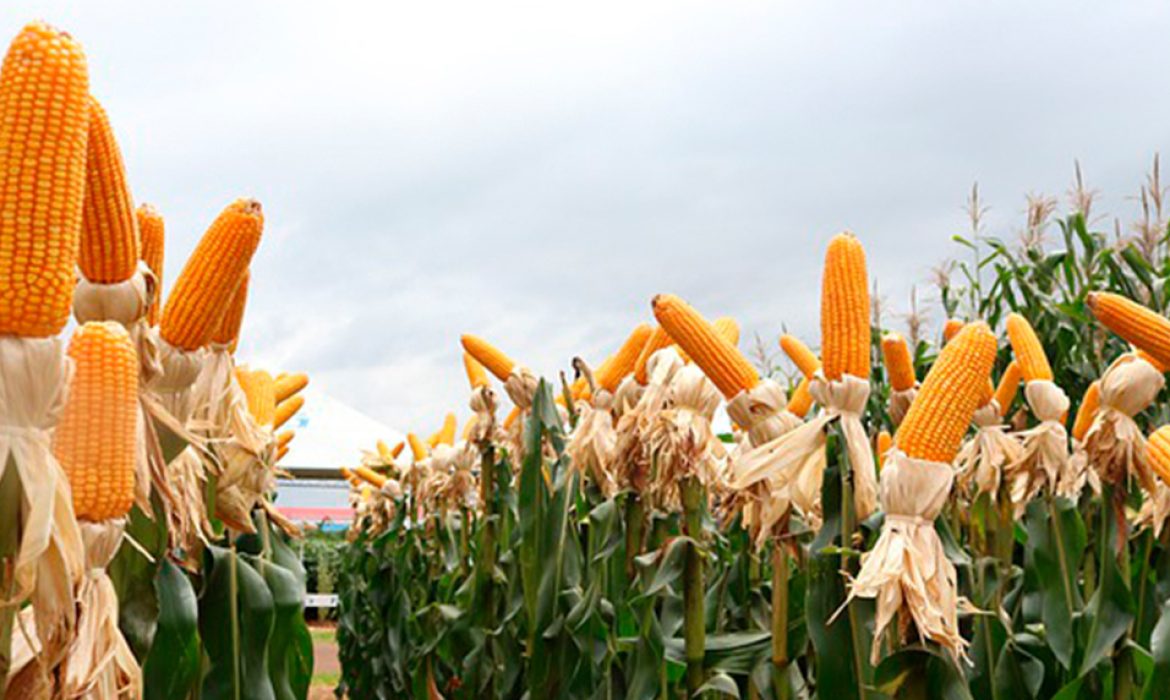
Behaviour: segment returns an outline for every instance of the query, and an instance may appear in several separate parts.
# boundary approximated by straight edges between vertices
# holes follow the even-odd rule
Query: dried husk
[[[785,434],[742,454],[735,465],[732,488],[744,489],[761,480],[770,479],[777,488],[786,488],[791,502],[810,526],[819,522],[821,484],[825,467],[826,427],[834,420],[839,420],[854,479],[854,504],[858,519],[865,519],[878,508],[877,479],[872,452],[861,419],[870,391],[869,382],[847,374],[840,381],[828,381],[819,372],[811,383],[810,390],[815,400],[825,409],[818,416]]]
[[[1170,519],[1170,488],[1159,480],[1155,482],[1154,490],[1145,494],[1141,507],[1133,520],[1135,530],[1139,531],[1152,527],[1154,538],[1160,538],[1163,530]]]
[[[4,527],[19,527],[22,534],[14,562],[12,597],[0,598],[0,606],[17,606],[30,599],[42,653],[46,661],[54,663],[75,630],[75,589],[85,570],[83,541],[74,515],[68,481],[51,450],[50,433],[60,418],[73,368],[60,338],[24,338],[0,335],[0,479],[8,469],[15,469],[20,485],[23,506],[18,514],[5,514]]]
[[[1101,491],[1101,483],[1096,470],[1091,467],[1089,459],[1082,442],[1072,438],[1071,453],[1067,467],[1059,479],[1055,491],[1058,496],[1073,499],[1078,498],[1086,486],[1090,487],[1093,493],[1099,495]]]
[[[901,391],[891,391],[888,401],[887,410],[895,427],[899,426],[904,418],[918,391],[917,383],[914,387]]]
[[[721,401],[721,395],[715,386],[697,366],[687,365],[674,372],[669,384],[666,407],[659,411],[647,434],[648,443],[655,467],[651,489],[652,501],[659,509],[669,512],[681,512],[682,505],[679,487],[684,480],[695,479],[705,486],[715,483],[720,472],[720,463],[727,457],[723,445],[711,427],[711,420]]]
[[[449,509],[474,511],[478,504],[478,482],[472,470],[479,464],[479,452],[473,444],[466,442],[461,442],[455,445],[437,445],[430,459],[430,479],[425,490],[428,494],[427,500],[432,504],[432,511],[445,514]]]
[[[975,412],[973,422],[976,427],[976,433],[964,443],[955,459],[956,477],[960,491],[972,500],[983,494],[989,494],[993,502],[997,499],[1004,470],[1006,466],[1019,460],[1022,456],[1023,448],[1019,441],[1008,433],[1009,426],[1002,423],[1000,405],[993,399]]]
[[[911,458],[894,446],[887,455],[880,477],[882,502],[886,513],[881,533],[872,550],[861,555],[860,571],[849,583],[849,598],[870,598],[876,600],[875,632],[871,652],[872,661],[876,664],[881,656],[883,636],[897,620],[912,624],[920,637],[937,643],[957,661],[965,658],[966,641],[961,636],[958,625],[959,599],[956,586],[956,569],[947,558],[933,523],[949,498],[955,471],[949,464]]]
[[[729,402],[727,411],[732,420],[746,431],[751,446],[756,447],[784,435],[802,423],[801,419],[787,410],[788,397],[783,389],[771,379],[765,379],[752,389],[741,392]]]
[[[594,397],[594,403],[577,402],[578,421],[566,448],[572,464],[583,477],[588,477],[607,499],[618,490],[613,471],[617,447],[617,436],[610,408],[613,396],[603,391]]]
[[[1068,469],[1069,453],[1067,432],[1061,420],[1068,410],[1069,401],[1064,391],[1051,381],[1029,381],[1025,387],[1025,397],[1033,414],[1040,422],[1036,427],[1020,432],[1018,436],[1022,443],[1022,452],[1019,458],[1007,466],[1005,475],[1010,485],[1015,517],[1020,517],[1029,502],[1043,491],[1054,493],[1062,476]]]
[[[1117,359],[1100,378],[1100,405],[1083,440],[1088,462],[1103,483],[1115,485],[1127,484],[1134,479],[1149,494],[1155,490],[1155,477],[1146,459],[1145,450],[1145,437],[1133,417],[1150,406],[1164,386],[1165,381],[1162,373],[1145,360],[1134,354],[1126,354]]]
[[[121,282],[105,284],[91,282],[78,269],[78,280],[74,291],[73,304],[74,315],[79,323],[91,321],[117,321],[128,328],[145,316],[155,297],[158,279],[146,264],[140,261],[137,269],[129,279]]]
[[[615,391],[611,408],[616,422],[628,411],[638,404],[645,390],[644,386],[638,383],[632,374],[623,379]]]
[[[673,346],[657,351],[651,356],[647,365],[647,383],[637,403],[622,414],[615,425],[616,437],[614,478],[619,489],[641,494],[649,491],[651,480],[651,459],[649,433],[656,422],[659,413],[666,407],[669,396],[669,385],[675,373],[685,365]]]

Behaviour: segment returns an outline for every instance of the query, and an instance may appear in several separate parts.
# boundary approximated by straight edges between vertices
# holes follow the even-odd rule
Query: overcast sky
[[[1135,194],[1155,152],[1170,153],[1169,4],[1165,2],[606,2],[529,4],[416,2],[7,2],[0,17],[5,42],[29,19],[42,18],[74,34],[88,51],[92,91],[107,107],[123,148],[135,197],[154,204],[167,216],[167,286],[215,213],[237,196],[256,196],[265,207],[267,226],[256,260],[240,356],[272,369],[306,370],[317,387],[395,428],[432,432],[449,407],[467,415],[459,333],[480,333],[538,371],[553,374],[577,354],[599,361],[638,321],[649,320],[652,294],[671,290],[711,315],[731,314],[772,344],[782,324],[816,344],[819,270],[827,237],[848,227],[866,243],[871,273],[901,311],[912,283],[922,283],[935,263],[958,252],[948,238],[967,229],[962,204],[974,180],[990,205],[987,232],[1010,237],[1020,229],[1027,191],[1064,196],[1076,157],[1102,196],[1100,210],[1132,220]]]

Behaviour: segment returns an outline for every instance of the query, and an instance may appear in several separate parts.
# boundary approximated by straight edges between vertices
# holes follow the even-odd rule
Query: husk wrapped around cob
[[[1040,342],[1028,321],[1017,313],[1008,316],[1007,325],[1008,335],[1025,384],[1024,395],[1032,413],[1039,422],[1036,427],[1020,432],[1018,436],[1022,443],[1022,454],[1005,469],[1016,517],[1020,517],[1029,502],[1044,490],[1055,494],[1062,479],[1067,480],[1070,467],[1070,456],[1067,431],[1062,422],[1071,404],[1065,392],[1052,381],[1053,374]]]
[[[524,444],[523,435],[525,420],[534,399],[539,380],[531,370],[516,363],[498,349],[483,339],[473,335],[466,334],[461,337],[461,342],[465,351],[504,384],[505,391],[517,409],[516,418],[511,418],[511,425],[506,424],[507,442],[510,452],[517,461],[522,461]]]
[[[973,419],[975,434],[964,443],[955,459],[956,479],[962,493],[972,501],[982,494],[988,494],[993,502],[998,499],[1004,468],[1022,458],[1022,446],[1008,431],[1010,426],[1004,423],[1005,406],[1010,406],[1019,385],[1019,377],[1012,363],[1005,371],[996,390],[991,393],[990,386],[981,406],[976,410]]]
[[[888,411],[895,427],[901,423],[917,392],[918,385],[911,352],[905,340],[898,333],[887,333],[882,337],[881,346],[891,390],[888,400]]]
[[[875,664],[881,653],[882,638],[897,617],[904,632],[912,625],[919,636],[935,642],[958,660],[964,656],[966,643],[958,631],[956,570],[947,557],[933,524],[949,497],[955,470],[951,465],[979,403],[996,357],[996,339],[984,322],[968,323],[942,350],[895,437],[881,472],[882,501],[886,514],[880,535],[872,550],[862,555],[860,571],[849,583],[849,597],[874,598],[877,602],[875,630],[871,655]]]

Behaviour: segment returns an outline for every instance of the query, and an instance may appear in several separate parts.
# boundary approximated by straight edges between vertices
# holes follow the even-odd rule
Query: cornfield
[[[1143,241],[1091,230],[1081,207],[1059,219],[1036,217],[1019,245],[986,235],[956,236],[963,258],[937,275],[938,304],[948,319],[939,338],[924,337],[920,315],[896,328],[869,278],[861,239],[844,233],[829,241],[824,264],[819,348],[789,334],[778,339],[794,370],[755,365],[739,349],[739,327],[729,316],[713,321],[670,293],[651,299],[651,316],[595,368],[575,357],[572,376],[542,378],[482,337],[462,336],[472,415],[459,441],[450,425],[428,440],[409,434],[410,451],[381,445],[344,472],[358,517],[340,568],[341,693],[351,697],[482,698],[1100,698],[1161,697],[1170,686],[1170,546],[1168,542],[1170,439],[1163,378],[1170,359],[1165,228]],[[1059,230],[1060,246],[1040,239],[1038,229]]]
[[[272,507],[271,495],[292,431],[277,432],[303,403],[304,374],[271,375],[240,362],[235,354],[243,326],[251,261],[261,240],[265,220],[259,202],[244,198],[227,205],[209,227],[162,302],[165,220],[151,205],[135,205],[111,118],[90,90],[85,54],[73,36],[36,21],[26,26],[8,47],[0,77],[0,379],[0,699],[214,698],[291,700],[308,696],[313,644],[303,618],[305,571],[289,543],[300,531]]]

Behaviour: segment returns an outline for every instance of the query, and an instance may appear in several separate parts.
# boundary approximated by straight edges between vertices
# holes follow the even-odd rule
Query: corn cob
[[[1100,380],[1092,382],[1086,391],[1078,408],[1074,422],[1072,433],[1072,437],[1078,441],[1083,441],[1092,423],[1100,405]]]
[[[821,367],[820,359],[816,355],[805,343],[795,336],[789,334],[785,334],[780,337],[780,347],[806,378],[811,378]]]
[[[263,370],[249,371],[238,367],[235,371],[236,379],[245,395],[249,411],[258,425],[272,426],[275,420],[277,406],[275,397],[274,382],[270,374]]]
[[[228,347],[230,352],[234,353],[238,342],[247,300],[250,273],[246,271],[244,276],[231,297],[226,314],[224,315],[212,337],[212,343]]]
[[[975,322],[966,325],[943,349],[922,385],[895,437],[896,445],[910,457],[938,462],[950,463],[958,451],[978,404],[981,387],[986,383],[995,360],[997,340],[985,323]]]
[[[965,322],[956,318],[948,318],[944,324],[943,333],[943,343],[944,345],[952,339],[965,326]]]
[[[399,441],[391,450],[391,457],[396,459],[402,452],[405,446],[405,441]]]
[[[909,348],[902,336],[896,333],[887,333],[882,338],[882,351],[891,386],[894,391],[905,391],[913,388],[917,381],[914,367]]]
[[[1030,323],[1021,314],[1013,313],[1008,316],[1006,324],[1007,331],[1013,351],[1025,382],[1040,381],[1050,381],[1054,378],[1051,368],[1043,348]]]
[[[637,359],[634,372],[635,379],[640,385],[645,385],[648,380],[648,373],[647,368],[650,357],[656,352],[672,345],[673,341],[670,336],[662,326],[656,326],[647,339]]]
[[[1137,348],[1134,353],[1140,358],[1144,360],[1160,372],[1164,374],[1167,372],[1166,366],[1161,362],[1145,351]]]
[[[160,326],[161,337],[173,346],[185,350],[196,350],[209,343],[227,311],[227,307],[245,274],[261,237],[263,226],[263,216],[260,204],[254,200],[242,199],[232,203],[219,215],[202,238],[178,277],[165,305]]]
[[[138,409],[138,363],[132,340],[122,325],[111,322],[89,322],[76,329],[67,352],[76,367],[61,420],[53,435],[53,452],[62,465],[70,482],[75,513],[79,519],[98,522],[125,516],[134,500]]]
[[[822,287],[821,321],[822,339],[822,362],[826,379],[837,382],[847,375],[868,379],[870,371],[870,306],[865,254],[860,242],[850,233],[842,233],[831,239],[826,255]]]
[[[1166,485],[1170,485],[1170,424],[1159,428],[1148,437],[1147,444],[1147,458],[1150,466]]]
[[[304,401],[303,396],[295,395],[285,400],[280,402],[276,405],[275,414],[273,425],[273,429],[279,429],[303,407]]]
[[[443,425],[438,434],[438,444],[449,445],[454,445],[457,432],[457,419],[454,413],[446,413]]]
[[[122,157],[106,112],[97,100],[90,97],[85,191],[78,265],[88,281],[103,284],[118,283],[129,279],[136,271],[139,258],[139,239],[135,215]]]
[[[1006,416],[1017,394],[1022,378],[1022,372],[1017,361],[1012,361],[1006,368],[995,391],[994,397],[1000,408],[1001,416]]]
[[[521,414],[521,410],[518,406],[514,406],[506,417],[503,425],[504,425],[505,430],[510,430],[519,418]]]
[[[594,378],[596,386],[612,393],[616,390],[621,381],[634,370],[636,363],[647,340],[652,333],[652,329],[649,324],[643,323],[635,327],[617,352],[600,365],[594,373]]]
[[[1144,351],[1157,360],[1157,366],[1165,367],[1170,366],[1170,321],[1159,314],[1135,302],[1117,294],[1105,292],[1095,292],[1088,295],[1087,303],[1094,316],[1107,328],[1140,350]]]
[[[414,432],[408,434],[408,441],[412,451],[413,462],[418,462],[426,458],[429,452]]]
[[[275,394],[277,403],[285,401],[305,388],[309,384],[309,379],[307,375],[303,373],[295,373],[291,374],[283,374],[279,376],[275,383]]]
[[[283,431],[276,436],[278,448],[286,447],[292,440],[295,436],[295,431],[291,430]]]
[[[141,204],[136,211],[136,221],[139,234],[141,259],[153,273],[156,280],[155,297],[147,315],[148,324],[156,326],[161,315],[161,292],[163,285],[165,230],[164,219],[150,204]]]
[[[786,407],[787,411],[801,418],[805,417],[811,408],[813,401],[812,395],[809,390],[810,384],[810,378],[804,377],[793,392]]]
[[[887,430],[883,430],[878,433],[876,441],[876,461],[879,471],[883,465],[886,454],[892,446],[893,438]]]
[[[485,368],[469,353],[465,351],[463,354],[463,361],[466,374],[470,385],[473,390],[488,386],[489,382]]]
[[[85,56],[72,37],[38,21],[26,25],[10,46],[0,70],[0,335],[46,337],[58,334],[67,323],[72,306],[85,188],[89,88]]]
[[[364,466],[358,466],[353,470],[355,475],[362,479],[376,488],[382,488],[389,479],[385,476],[380,474]]]
[[[717,334],[711,325],[693,308],[677,296],[666,294],[660,294],[654,298],[652,304],[655,315],[661,325],[678,345],[685,350],[722,393],[729,399],[743,391],[753,389],[760,381],[757,372],[741,353],[724,338]]]
[[[345,467],[341,467],[339,470],[342,476],[349,482],[351,486],[356,487],[362,483],[352,471]]]
[[[288,446],[278,446],[274,461],[275,462],[280,462],[288,454],[289,450]]]
[[[431,434],[427,439],[426,442],[427,447],[432,450],[439,445],[442,433],[442,429],[440,429]]]
[[[737,347],[739,342],[740,332],[739,323],[732,318],[724,316],[717,319],[710,324],[717,334],[727,340],[733,347]],[[679,351],[680,358],[687,363],[693,362],[690,357],[685,351],[680,348]]]
[[[465,333],[461,338],[462,345],[466,351],[489,371],[501,381],[506,381],[515,367],[515,363],[505,354],[482,338]]]

